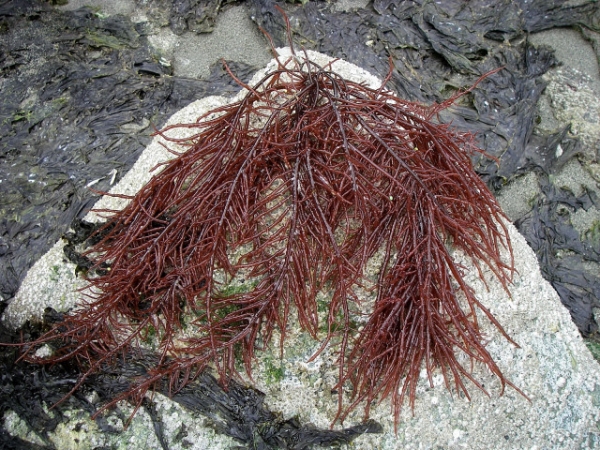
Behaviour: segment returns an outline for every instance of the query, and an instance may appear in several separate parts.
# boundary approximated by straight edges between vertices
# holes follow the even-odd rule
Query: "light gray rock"
[[[556,293],[542,277],[534,254],[511,224],[506,224],[510,234],[517,272],[508,296],[490,272],[486,272],[482,281],[468,259],[457,253],[454,257],[465,266],[465,279],[475,289],[478,299],[489,309],[520,347],[508,343],[487,320],[481,318],[483,332],[487,340],[487,348],[505,375],[528,396],[529,400],[508,387],[503,396],[497,379],[477,364],[473,369],[474,375],[490,393],[490,398],[472,387],[470,401],[445,389],[440,371],[434,374],[434,388],[429,387],[423,370],[414,411],[404,408],[396,434],[389,402],[385,400],[371,411],[371,417],[383,425],[385,434],[360,436],[351,447],[355,449],[426,449],[430,448],[503,449],[588,449],[600,447],[600,369],[583,342],[566,309],[562,306]],[[255,386],[267,394],[266,401],[272,410],[279,411],[287,418],[294,416],[320,427],[328,427],[337,411],[337,398],[329,393],[336,381],[335,348],[328,348],[310,364],[307,359],[320,346],[297,328],[288,332],[283,361],[279,362],[277,346],[258,355],[254,372]],[[29,317],[39,317],[46,305],[70,307],[77,282],[71,274],[74,268],[62,262],[59,243],[30,270],[15,300],[8,308],[2,320],[16,327]],[[62,439],[60,448],[73,447],[74,433],[89,433],[77,438],[118,448],[156,448],[151,421],[142,411],[136,416],[133,426],[119,436],[103,436],[83,412],[73,411],[74,421],[87,424],[77,427],[69,421],[55,433],[56,439]],[[195,417],[164,397],[156,396],[168,436],[169,448],[178,449],[187,445],[175,438],[181,423],[189,424],[187,442],[195,449],[223,449],[231,446],[234,441],[218,436],[203,424],[202,418]],[[169,156],[155,139],[129,174],[115,188],[115,192],[133,193],[149,179],[148,169]],[[211,97],[192,104],[178,113],[170,122],[191,122],[204,112],[227,100]],[[378,80],[359,68],[343,61],[336,61],[333,68],[347,78],[377,84]],[[4,417],[6,429],[25,438],[32,439],[16,414],[9,412]],[[357,409],[346,421],[345,425],[351,425],[362,420],[362,409]],[[113,198],[104,198],[97,208],[118,206]],[[330,58],[309,51],[310,57],[322,65]],[[281,376],[273,377],[273,364],[285,368]]]

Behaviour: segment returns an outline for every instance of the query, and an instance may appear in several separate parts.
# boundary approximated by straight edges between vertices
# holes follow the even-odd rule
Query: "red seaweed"
[[[118,364],[120,357],[134,351],[153,329],[159,342],[160,361],[129,391],[115,399],[130,398],[138,404],[146,392],[167,376],[172,393],[178,391],[209,365],[215,368],[223,384],[237,375],[236,360],[241,358],[250,376],[256,349],[270,345],[275,329],[279,330],[282,349],[292,310],[296,311],[299,325],[316,339],[320,326],[316,298],[320,290],[330,290],[326,344],[335,345],[339,356],[339,410],[336,420],[342,420],[361,403],[367,416],[372,401],[391,397],[396,422],[407,395],[413,408],[420,369],[424,366],[429,375],[440,369],[447,387],[467,394],[466,379],[485,392],[483,387],[459,361],[458,355],[466,354],[471,362],[483,363],[505,385],[511,385],[485,348],[476,313],[481,311],[509,341],[514,343],[462,278],[461,268],[451,257],[454,248],[471,257],[480,276],[487,266],[507,290],[514,266],[500,258],[501,249],[511,249],[504,216],[492,194],[473,170],[470,156],[477,151],[472,137],[435,121],[436,113],[456,99],[431,107],[402,100],[383,88],[375,89],[342,78],[329,65],[322,67],[304,57],[292,56],[252,86],[242,99],[208,112],[195,123],[176,125],[193,129],[194,137],[177,143],[190,147],[165,165],[122,211],[103,211],[110,214],[99,235],[103,237],[86,252],[97,268],[110,267],[88,275],[89,291],[82,305],[25,350],[27,360],[40,362],[33,351],[45,342],[61,341],[53,355],[41,361],[55,363],[75,357],[84,371],[80,382],[107,364]],[[374,309],[357,338],[350,324],[358,301],[356,288],[369,285],[365,269],[368,261],[377,253],[383,255],[378,275]],[[240,274],[255,282],[248,292],[224,293],[224,284]],[[342,386],[349,381],[354,387],[350,404],[344,405]]]

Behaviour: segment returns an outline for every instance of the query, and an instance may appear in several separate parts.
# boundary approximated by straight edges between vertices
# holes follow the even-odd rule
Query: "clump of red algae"
[[[167,127],[160,135],[177,126],[195,130],[192,138],[177,142],[190,147],[171,161],[120,211],[106,211],[109,219],[97,234],[102,238],[85,252],[99,270],[88,274],[89,289],[81,307],[72,312],[39,339],[27,344],[24,356],[29,361],[55,363],[75,358],[84,372],[74,390],[91,374],[133,352],[153,329],[159,342],[160,358],[133,386],[106,406],[128,397],[139,406],[146,392],[167,378],[172,394],[182,388],[209,365],[214,366],[223,384],[238,374],[234,365],[239,354],[250,376],[256,347],[268,346],[276,328],[283,349],[290,309],[296,309],[300,327],[316,339],[319,328],[316,295],[322,290],[330,290],[326,344],[335,340],[339,357],[339,409],[335,420],[342,420],[361,403],[367,417],[373,400],[391,397],[396,425],[406,395],[413,408],[417,383],[423,364],[429,376],[439,367],[447,387],[467,394],[466,379],[485,392],[484,388],[458,360],[460,353],[487,366],[500,382],[521,391],[506,379],[484,346],[476,312],[481,311],[511,343],[515,344],[462,278],[461,268],[452,259],[450,247],[470,256],[481,277],[484,266],[490,269],[507,291],[513,271],[512,254],[504,216],[492,194],[474,171],[469,157],[477,150],[471,138],[433,120],[463,92],[440,105],[426,106],[402,100],[383,88],[376,89],[341,78],[329,65],[321,66],[295,53],[251,87],[242,99],[210,111],[193,123]],[[356,339],[350,325],[352,308],[358,300],[355,290],[370,283],[365,277],[366,263],[378,252],[382,255],[373,312]],[[223,293],[224,281],[243,273],[257,282],[247,292]],[[35,357],[35,349],[49,342],[60,343],[48,358]],[[348,381],[354,386],[350,405],[344,405],[342,387]],[[502,248],[508,249],[512,259],[508,264],[499,257]],[[175,338],[185,328],[188,339]]]

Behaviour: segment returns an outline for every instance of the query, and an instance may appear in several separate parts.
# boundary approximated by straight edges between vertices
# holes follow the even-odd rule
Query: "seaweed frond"
[[[251,87],[242,99],[208,112],[195,123],[178,125],[195,130],[189,149],[167,163],[122,211],[113,211],[97,236],[102,236],[85,254],[94,264],[88,273],[89,287],[84,304],[29,347],[25,357],[35,361],[34,350],[45,342],[60,340],[57,352],[45,362],[57,362],[72,358],[80,362],[85,377],[131,353],[151,337],[157,339],[160,355],[156,364],[123,396],[140,402],[146,392],[167,376],[172,393],[178,391],[208,365],[214,365],[223,385],[236,373],[236,360],[240,354],[249,375],[256,349],[269,344],[277,328],[283,348],[291,310],[295,308],[300,326],[316,339],[320,327],[316,296],[325,286],[331,289],[327,318],[327,343],[336,342],[339,359],[339,420],[363,402],[368,410],[373,400],[391,396],[396,422],[406,396],[413,406],[419,373],[424,365],[429,375],[440,368],[447,387],[467,394],[466,379],[483,391],[483,387],[459,361],[460,354],[483,364],[506,385],[510,385],[484,346],[476,312],[482,313],[510,340],[498,322],[478,300],[453,259],[451,249],[457,249],[473,259],[475,270],[490,269],[507,290],[514,266],[500,258],[501,250],[510,248],[504,216],[491,193],[473,170],[470,157],[476,150],[471,138],[433,120],[440,105],[430,107],[405,101],[383,88],[375,89],[344,79],[328,65],[321,67],[305,56],[293,55]],[[383,256],[378,275],[375,306],[363,330],[354,339],[350,325],[359,287],[369,284],[364,268],[377,252]],[[226,289],[227,281],[239,276],[252,281],[245,289]],[[355,386],[350,404],[344,406],[342,385],[349,381]]]

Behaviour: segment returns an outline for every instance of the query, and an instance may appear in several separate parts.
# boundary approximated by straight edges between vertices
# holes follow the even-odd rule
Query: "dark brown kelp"
[[[481,362],[505,384],[509,384],[483,345],[476,314],[479,309],[510,340],[506,333],[461,278],[461,268],[453,261],[450,249],[461,249],[481,272],[487,265],[506,289],[513,267],[500,259],[500,250],[510,247],[502,213],[490,192],[472,169],[470,154],[475,151],[470,138],[432,120],[442,106],[429,107],[401,100],[389,92],[345,80],[327,66],[321,67],[306,58],[293,56],[253,86],[241,100],[213,110],[193,124],[176,125],[194,129],[193,139],[178,143],[189,146],[149,182],[122,211],[111,211],[100,240],[87,253],[97,268],[110,267],[89,276],[90,292],[83,305],[28,348],[27,359],[36,360],[32,351],[41,344],[59,339],[61,344],[48,362],[77,358],[87,376],[106,364],[117,364],[120,356],[133,352],[151,333],[159,340],[160,361],[124,396],[136,401],[166,376],[174,393],[208,365],[214,365],[223,383],[236,374],[236,355],[240,355],[250,375],[255,349],[269,344],[274,330],[279,329],[283,346],[291,308],[295,309],[300,326],[316,338],[319,326],[315,296],[321,289],[330,291],[327,342],[336,344],[339,354],[340,419],[363,401],[368,406],[375,399],[391,396],[396,420],[407,393],[413,405],[419,372],[424,363],[429,375],[439,367],[448,387],[466,393],[465,378],[484,389],[456,359],[463,352],[474,362]],[[365,273],[366,263],[378,252],[383,255],[374,309],[363,331],[354,342],[350,325],[357,287],[371,285]],[[255,281],[249,292],[227,293],[227,281],[239,276]],[[347,381],[355,385],[351,404],[343,407],[342,387]]]

